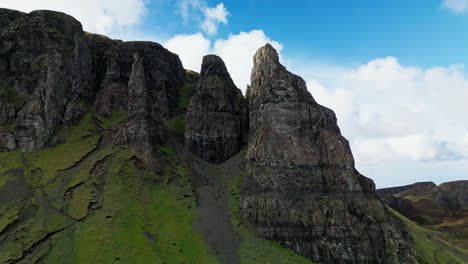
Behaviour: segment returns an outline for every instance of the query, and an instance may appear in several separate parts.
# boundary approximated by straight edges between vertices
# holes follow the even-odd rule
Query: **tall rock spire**
[[[217,163],[223,162],[240,151],[241,146],[245,144],[248,128],[248,115],[246,102],[242,95],[242,92],[236,87],[231,78],[222,59],[215,55],[207,55],[203,59],[200,79],[194,95],[191,100],[188,110],[185,137],[185,145],[188,150],[205,160]]]
[[[288,71],[279,62],[278,55],[272,46],[268,44],[255,53],[250,86],[247,93],[250,118],[250,133],[247,155],[247,175],[241,194],[241,213],[256,224],[259,235],[268,239],[276,241],[315,261],[329,263],[415,263],[410,234],[405,224],[395,217],[376,196],[374,183],[369,179],[361,175],[354,167],[354,161],[348,142],[340,133],[334,112],[318,104],[307,90],[304,80]]]

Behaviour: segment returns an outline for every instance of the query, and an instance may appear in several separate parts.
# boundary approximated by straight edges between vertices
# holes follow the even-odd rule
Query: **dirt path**
[[[211,164],[198,158],[184,150],[183,145],[183,138],[172,136],[167,143],[173,148],[181,163],[188,168],[192,176],[192,183],[197,204],[197,218],[194,224],[194,228],[202,233],[204,239],[211,249],[211,253],[215,255],[220,262],[227,264],[240,264],[240,259],[237,252],[242,238],[232,227],[229,206],[228,194],[226,181],[240,174],[241,170],[241,154],[235,157],[222,164],[218,165]]]

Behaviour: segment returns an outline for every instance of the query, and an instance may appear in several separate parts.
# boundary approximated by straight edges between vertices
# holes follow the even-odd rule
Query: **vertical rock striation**
[[[177,55],[170,52],[157,43],[147,42],[118,42],[105,51],[106,65],[105,71],[96,97],[95,106],[98,114],[105,117],[111,116],[114,111],[128,112],[128,121],[116,130],[114,134],[114,142],[123,145],[131,145],[137,148],[144,156],[149,157],[151,150],[156,144],[160,144],[165,140],[167,132],[162,122],[172,117],[177,106],[178,89],[183,86],[186,74]],[[95,60],[96,69],[102,69],[102,64],[99,60]],[[99,74],[95,78],[99,81]]]
[[[242,189],[241,198],[241,213],[256,224],[259,235],[277,242],[315,261],[329,263],[415,263],[410,234],[405,224],[391,214],[376,196],[373,182],[357,172],[348,142],[340,133],[334,112],[316,103],[307,89],[303,79],[289,72],[279,62],[278,55],[272,46],[268,44],[258,50],[254,57],[254,66],[251,77],[251,86],[247,91],[250,119],[250,133],[247,155],[247,176]]]
[[[81,24],[72,17],[62,13],[42,10],[32,12],[28,14],[6,9],[0,9],[0,151],[10,151],[18,148],[24,151],[35,151],[40,149],[53,137],[60,125],[77,124],[85,112],[84,103],[94,103],[97,113],[104,117],[109,117],[116,111],[127,112],[129,119],[112,133],[115,143],[134,146],[147,157],[154,146],[164,140],[167,132],[162,122],[172,117],[176,109],[179,90],[185,82],[186,74],[178,57],[158,44],[150,42],[125,42],[110,39],[104,36],[83,32]]]
[[[245,142],[248,129],[248,117],[247,106],[241,92],[234,84],[221,58],[215,55],[207,55],[203,59],[199,82],[188,109],[185,137],[185,145],[188,150],[205,160],[216,163],[220,163],[228,159],[238,153]]]
[[[36,11],[26,14],[4,9],[0,9],[0,63],[0,133],[9,139],[7,145],[0,141],[1,149],[11,150],[17,148],[26,151],[38,150],[51,138],[62,121],[67,104],[74,100],[86,98],[89,85],[89,76],[91,76],[89,48],[80,23],[70,16],[62,13],[50,11]]]

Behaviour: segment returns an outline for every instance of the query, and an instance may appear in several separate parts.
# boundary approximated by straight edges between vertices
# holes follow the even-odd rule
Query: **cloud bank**
[[[177,35],[166,42],[164,46],[173,52],[179,55],[184,67],[199,72],[203,56],[211,53],[218,55],[223,59],[235,84],[245,93],[246,88],[250,81],[250,72],[253,66],[253,56],[258,48],[268,43],[272,44],[279,53],[284,47],[278,42],[271,39],[261,30],[253,30],[249,32],[241,32],[235,35],[231,34],[227,39],[217,39],[213,42],[199,33],[191,35]]]
[[[453,65],[447,68],[437,67],[426,69],[402,66],[395,57],[388,57],[373,60],[355,68],[323,68],[317,72],[317,66],[310,70],[297,68],[307,80],[308,88],[318,102],[334,110],[343,133],[350,141],[357,165],[362,167],[366,165],[398,164],[399,161],[418,163],[450,163],[468,158],[468,122],[466,122],[466,98],[468,98],[468,82],[463,65]]]
[[[458,14],[465,13],[468,9],[468,0],[444,0],[442,4],[442,6],[456,13],[460,13]]]
[[[178,12],[183,19],[183,23],[188,23],[192,21],[199,23],[199,27],[208,35],[214,35],[218,32],[218,28],[219,24],[227,24],[228,22],[227,17],[230,15],[227,9],[225,8],[223,3],[219,3],[214,7],[209,7],[207,2],[202,0],[182,0],[179,4],[179,8]]]
[[[142,19],[147,12],[146,0],[121,0],[117,3],[112,0],[82,0],[78,1],[70,0],[43,0],[39,1],[35,0],[2,0],[0,6],[4,6],[12,9],[16,9],[25,12],[41,9],[46,9],[60,11],[73,16],[83,24],[84,30],[96,33],[110,35],[129,29],[141,23]]]

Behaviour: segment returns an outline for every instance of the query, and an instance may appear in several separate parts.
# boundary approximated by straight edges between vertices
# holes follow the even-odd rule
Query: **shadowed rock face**
[[[114,142],[123,145],[131,145],[137,148],[143,154],[148,157],[153,146],[160,144],[165,140],[167,132],[162,122],[172,117],[177,104],[178,88],[182,86],[185,79],[185,72],[177,55],[172,54],[157,43],[147,42],[122,42],[111,46],[109,50],[105,51],[106,69],[96,97],[95,105],[97,113],[106,117],[111,116],[113,111],[127,111],[129,121],[118,129],[114,134]],[[96,59],[96,68],[100,69],[99,63]]]
[[[185,146],[193,153],[205,160],[217,163],[222,162],[233,156],[239,152],[241,147],[245,142],[248,129],[248,119],[247,106],[241,92],[234,84],[227,70],[223,61],[218,56],[212,55],[207,55],[203,59],[200,79],[194,95],[191,100],[188,110],[185,137]]]
[[[66,107],[69,102],[86,98],[91,74],[89,48],[80,23],[73,18],[65,14],[51,11],[35,11],[28,14],[1,9],[0,14],[1,19],[0,38],[0,90],[2,95],[0,99],[0,124],[5,126],[0,129],[0,133],[11,139],[5,144],[1,143],[0,149],[7,150],[18,148],[24,151],[39,150],[53,135],[57,127],[61,124]]]
[[[411,238],[406,226],[389,212],[375,194],[375,187],[371,180],[361,175],[355,170],[353,157],[347,140],[341,136],[334,112],[316,103],[306,88],[305,82],[299,77],[287,71],[279,62],[278,55],[271,45],[268,44],[258,50],[254,58],[254,66],[251,77],[251,85],[246,92],[249,103],[250,129],[247,156],[247,177],[242,189],[241,210],[243,216],[253,221],[257,226],[259,235],[282,244],[315,261],[330,263],[415,263],[414,254],[410,244]]]
[[[153,147],[163,142],[167,132],[161,122],[172,117],[177,106],[178,90],[184,83],[186,75],[178,56],[170,52],[157,43],[145,42],[125,42],[110,39],[104,36],[83,32],[81,24],[72,17],[62,13],[50,11],[35,11],[28,14],[6,9],[0,9],[0,151],[9,151],[18,148],[24,151],[35,151],[43,147],[54,135],[60,125],[76,124],[84,114],[83,102],[94,103],[97,113],[108,118],[115,111],[127,112],[130,119],[112,133],[115,143],[134,146],[148,158]]]

